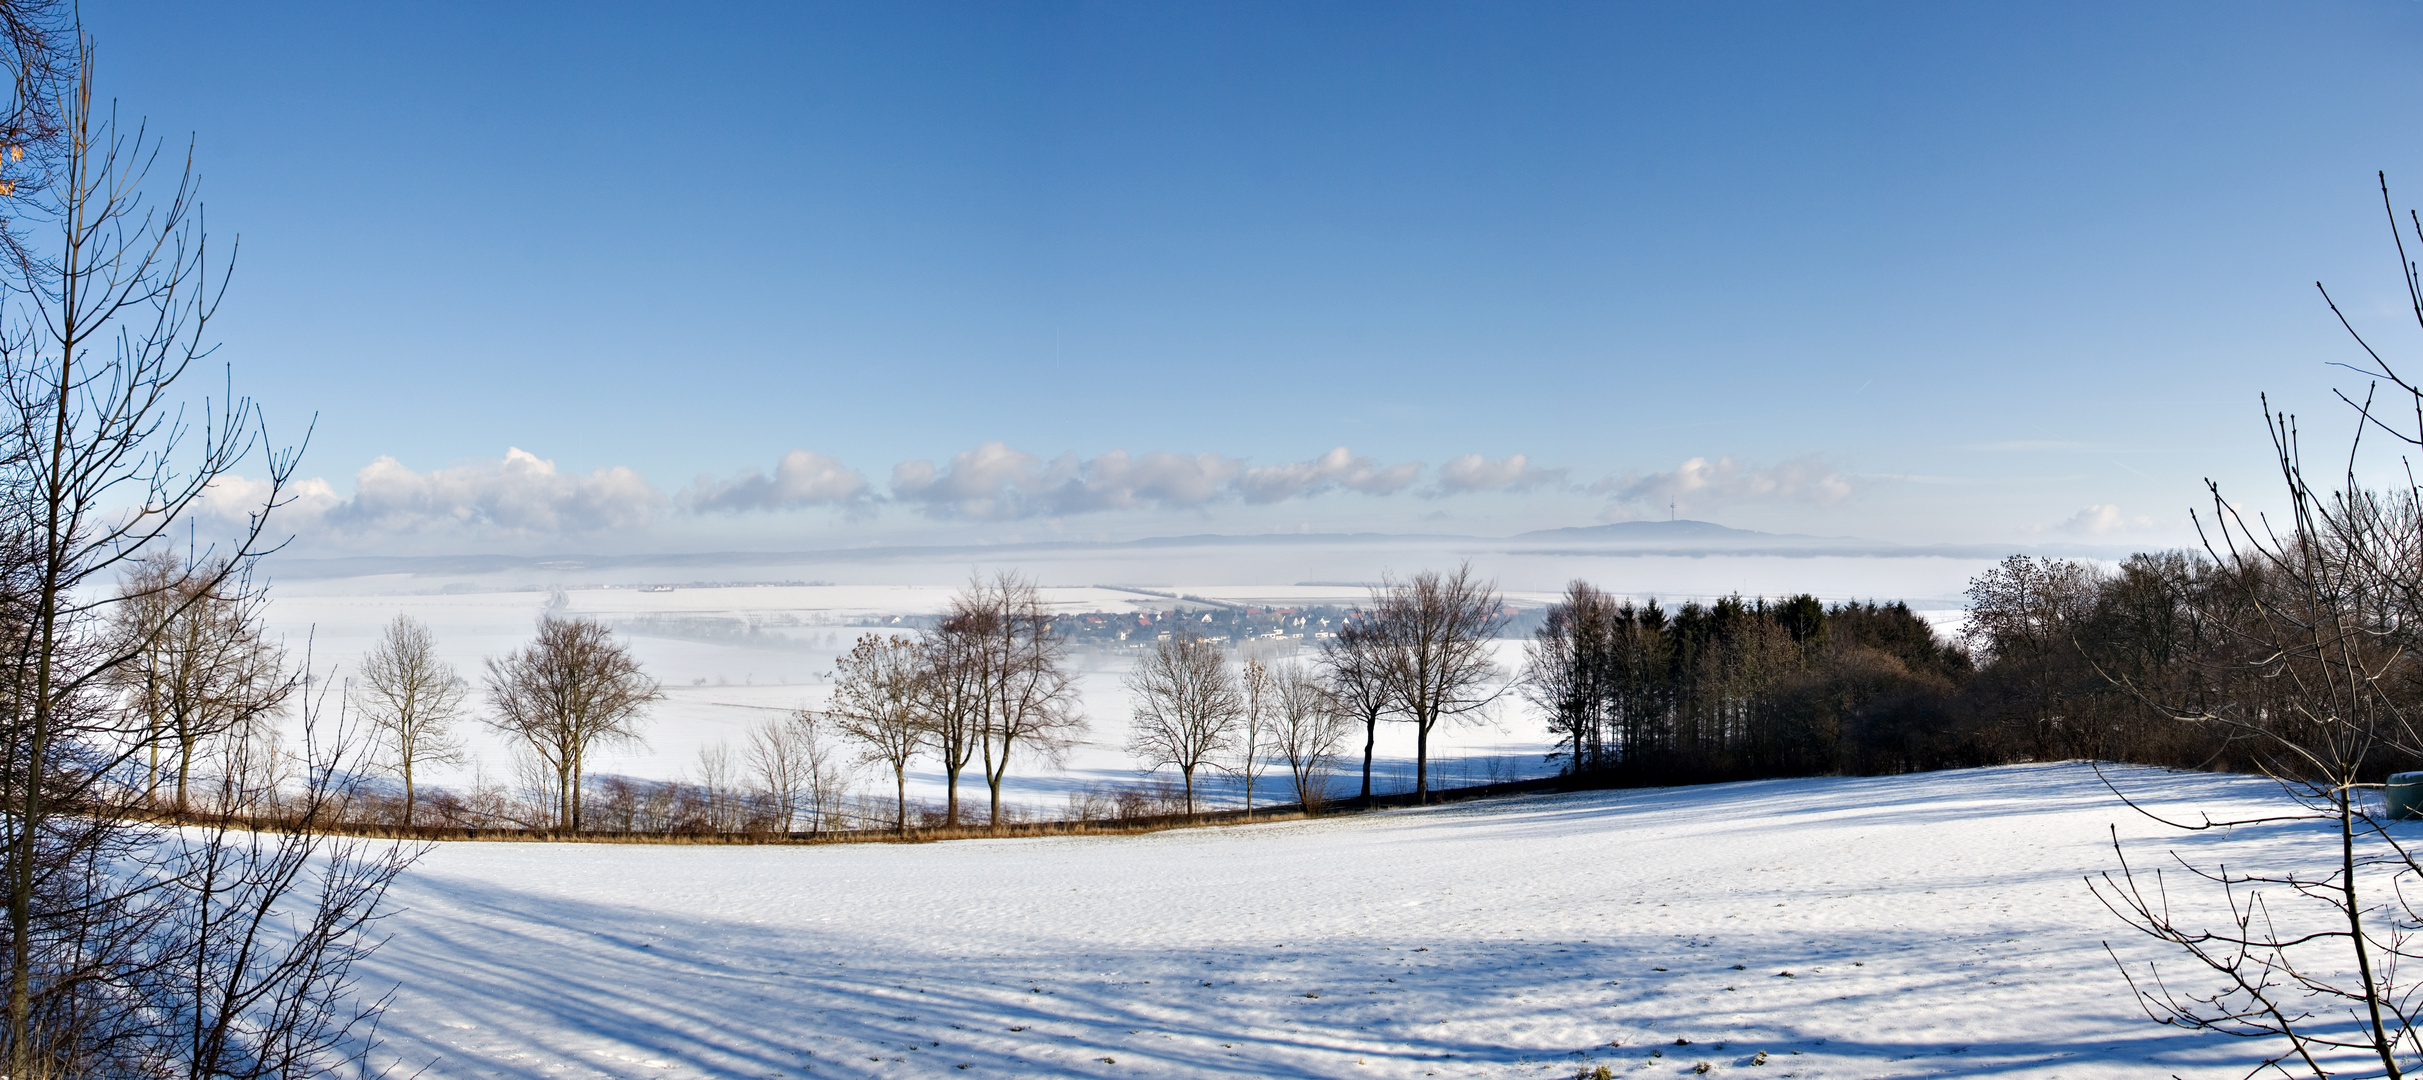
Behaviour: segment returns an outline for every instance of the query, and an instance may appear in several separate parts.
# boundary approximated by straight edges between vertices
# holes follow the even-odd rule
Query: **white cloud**
[[[1751,467],[1724,456],[1712,462],[1703,457],[1693,457],[1670,471],[1647,474],[1632,472],[1600,480],[1591,486],[1593,492],[1611,494],[1617,502],[1661,506],[1671,503],[1701,507],[1736,502],[1807,502],[1830,505],[1852,494],[1851,482],[1817,456],[1810,455],[1766,467]]]
[[[229,473],[211,479],[191,511],[193,520],[214,539],[245,534],[253,516],[262,512],[273,495],[268,479],[252,479]],[[279,503],[271,509],[265,539],[274,543],[304,527],[317,525],[331,509],[344,501],[324,478],[312,478],[292,481],[275,495]]]
[[[1526,491],[1537,487],[1562,483],[1568,473],[1563,469],[1542,469],[1531,466],[1526,455],[1518,454],[1492,461],[1475,452],[1451,459],[1441,466],[1431,495],[1436,496],[1495,491]]]
[[[1303,462],[1247,469],[1237,481],[1237,488],[1248,503],[1269,503],[1341,489],[1376,495],[1390,495],[1415,483],[1424,467],[1419,461],[1384,467],[1372,458],[1353,455],[1342,445],[1317,458]]]
[[[824,505],[863,507],[873,495],[862,475],[830,456],[795,448],[781,457],[771,478],[753,468],[726,482],[702,476],[679,496],[680,504],[694,511],[744,512],[754,510],[780,510]]]
[[[1083,465],[1081,487],[1063,488],[1065,495],[1083,497],[1068,499],[1061,512],[1122,508],[1148,502],[1171,507],[1195,507],[1214,501],[1243,469],[1242,461],[1207,452],[1189,456],[1157,451],[1131,459],[1124,450],[1113,450]],[[1064,456],[1056,465],[1074,460],[1072,456]]]
[[[724,478],[701,475],[671,499],[632,469],[612,466],[581,475],[559,473],[553,462],[514,447],[502,458],[419,472],[383,455],[356,473],[350,498],[320,478],[290,484],[275,527],[332,540],[363,540],[418,534],[495,538],[535,538],[646,529],[671,508],[689,514],[775,512],[827,506],[864,516],[893,501],[942,520],[1009,521],[1136,509],[1199,510],[1221,504],[1265,504],[1341,491],[1386,496],[1409,490],[1426,469],[1419,461],[1388,465],[1339,447],[1310,460],[1260,467],[1217,453],[1110,451],[1087,459],[1068,452],[1048,461],[995,440],[938,463],[919,459],[894,466],[887,490],[879,491],[862,473],[827,455],[799,448],[782,455],[770,475],[752,467]],[[1565,471],[1537,469],[1524,454],[1493,460],[1471,453],[1447,463],[1426,497],[1523,490],[1564,481]],[[267,495],[267,482],[230,476],[215,483],[200,511],[214,524],[241,526]]]
[[[430,533],[519,536],[561,535],[638,529],[649,525],[667,500],[639,474],[625,467],[602,468],[585,475],[560,474],[553,462],[513,447],[503,458],[417,473],[391,456],[381,456],[355,474],[355,495],[339,498],[325,480],[313,479],[291,486],[296,501],[272,517],[276,531],[318,532],[359,539]],[[258,505],[267,482],[228,477],[214,487],[209,512],[222,518]]]
[[[995,441],[953,456],[945,466],[923,459],[894,466],[890,488],[894,500],[915,504],[931,517],[985,520],[1014,520],[1136,508],[1197,509],[1233,499],[1260,504],[1342,490],[1378,495],[1391,495],[1416,483],[1424,467],[1418,462],[1387,466],[1339,447],[1310,461],[1248,468],[1244,460],[1209,452],[1188,455],[1157,451],[1136,455],[1117,449],[1087,460],[1067,453],[1049,461]]]
[[[1211,453],[1184,455],[1158,451],[1135,455],[1117,449],[1087,460],[1066,453],[1049,462],[996,441],[953,456],[943,469],[927,459],[902,463],[892,470],[891,488],[894,499],[919,505],[931,517],[1006,520],[1144,507],[1191,509],[1217,501],[1243,469],[1242,461]]]
[[[2099,504],[2085,507],[2060,524],[2053,527],[2053,531],[2079,535],[2103,536],[2152,531],[2162,527],[2162,523],[2150,516],[2125,514],[2117,505]]]

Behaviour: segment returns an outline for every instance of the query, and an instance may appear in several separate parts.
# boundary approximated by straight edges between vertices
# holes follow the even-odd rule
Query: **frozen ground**
[[[1688,1075],[1692,1067],[1770,1077],[2222,1077],[2245,1073],[2253,1046],[2156,1027],[2141,1016],[2102,950],[2107,938],[2127,956],[2155,956],[2087,895],[2082,877],[2109,867],[2108,824],[2127,837],[2158,835],[2078,764],[1863,779],[1821,779],[1512,799],[1317,821],[1104,838],[779,848],[457,844],[439,845],[394,892],[393,939],[367,969],[369,990],[397,986],[383,1051],[401,1065],[445,1077],[1337,1076],[1569,1076],[1585,1061],[1622,1075]],[[2153,805],[2228,810],[2270,790],[2252,779],[2124,769],[2120,782]],[[2276,828],[2147,844],[2259,860],[2294,834]]]

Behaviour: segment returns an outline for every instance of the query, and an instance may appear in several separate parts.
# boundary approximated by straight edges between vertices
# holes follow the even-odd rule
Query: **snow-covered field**
[[[2106,826],[2163,847],[2246,860],[2278,855],[2293,829],[2170,836],[2119,804],[2086,766],[2066,763],[1879,778],[1798,780],[1509,799],[1321,820],[1120,837],[769,848],[460,843],[437,846],[393,893],[392,940],[366,969],[368,990],[396,987],[382,1054],[430,1076],[566,1077],[1111,1076],[1570,1076],[1586,1061],[1625,1075],[1686,1075],[1703,1061],[1716,1073],[1785,1077],[2018,1076],[2035,1077],[2240,1076],[2256,1047],[2149,1024],[2102,951],[2107,939],[2127,957],[2160,956],[2091,899],[2081,878],[2111,866]],[[2151,806],[2226,811],[2267,797],[2261,780],[2127,768],[2115,778]]]
[[[944,610],[957,589],[943,586],[710,586],[651,593],[629,588],[447,594],[272,594],[269,620],[298,659],[307,641],[320,671],[334,664],[341,679],[396,614],[409,614],[432,627],[443,656],[477,687],[484,659],[522,646],[551,602],[564,613],[597,619],[613,627],[667,694],[644,723],[645,743],[610,747],[594,757],[596,773],[665,780],[692,774],[702,750],[721,744],[740,751],[752,726],[801,707],[822,708],[830,698],[832,663],[859,635]],[[1069,654],[1090,728],[1062,761],[1020,760],[1005,787],[1006,800],[1031,812],[1058,816],[1074,789],[1136,782],[1141,777],[1126,749],[1129,714],[1123,678],[1133,662],[1132,653],[1080,647]],[[1545,729],[1511,693],[1492,714],[1442,730],[1432,741],[1434,782],[1456,786],[1547,774]],[[509,743],[479,723],[475,693],[472,714],[457,726],[470,754],[463,768],[423,772],[423,779],[449,785],[513,776]],[[1044,589],[1047,600],[1061,612],[1162,610],[1172,602],[1132,592],[1086,587]],[[1187,593],[1258,605],[1354,603],[1367,594],[1358,588],[1259,590],[1201,585]],[[1412,790],[1413,736],[1385,724],[1375,770],[1381,790]],[[911,798],[939,801],[946,787],[941,771],[927,760],[911,772]],[[1270,661],[1311,660],[1305,641],[1273,644],[1263,653]],[[1500,667],[1510,676],[1520,665],[1520,641],[1500,641]],[[1209,783],[1215,802],[1232,798],[1222,778]],[[861,776],[865,790],[888,789],[888,777]]]
[[[1172,604],[1136,588],[1254,606],[1351,605],[1369,596],[1362,582],[1469,559],[1518,605],[1544,606],[1569,579],[1585,578],[1624,594],[1668,599],[1810,591],[1828,599],[1905,598],[1946,628],[1960,619],[1958,589],[1989,562],[1981,558],[1658,554],[1551,547],[1505,551],[1472,542],[1377,538],[1278,547],[1209,538],[1151,545],[1024,549],[1013,559],[976,560],[971,552],[836,552],[805,561],[756,563],[689,559],[517,562],[498,570],[479,560],[400,563],[412,572],[379,572],[351,564],[271,565],[269,623],[298,659],[308,645],[317,669],[344,677],[394,614],[411,614],[432,627],[442,656],[477,684],[484,660],[522,645],[548,604],[609,623],[668,692],[647,723],[644,745],[610,747],[594,757],[596,773],[666,780],[695,772],[701,751],[722,744],[739,749],[753,724],[828,700],[833,661],[861,632],[941,611],[969,575],[1011,568],[1041,581],[1048,601],[1064,613],[1163,610]],[[1139,777],[1127,752],[1128,704],[1121,680],[1133,658],[1094,648],[1072,656],[1091,729],[1063,762],[1020,762],[1006,785],[1006,799],[1029,812],[1057,814],[1073,789],[1135,782]],[[1538,718],[1511,695],[1484,722],[1452,726],[1433,736],[1433,768],[1449,786],[1546,773],[1548,737]],[[471,718],[462,727],[470,754],[464,768],[424,770],[423,780],[449,786],[513,777],[510,747]],[[1383,725],[1376,771],[1381,790],[1411,790],[1414,739],[1398,725]],[[912,774],[912,798],[938,801],[945,785],[938,770],[922,766]],[[1519,642],[1508,640],[1499,657],[1509,675],[1519,666]],[[1213,779],[1212,798],[1233,801],[1226,779]],[[1301,646],[1275,648],[1274,660]]]

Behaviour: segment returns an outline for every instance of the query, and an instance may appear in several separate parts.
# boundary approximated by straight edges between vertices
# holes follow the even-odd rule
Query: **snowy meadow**
[[[1526,797],[1314,820],[1112,837],[756,848],[510,843],[440,844],[395,888],[388,943],[364,968],[364,990],[393,994],[375,1061],[435,1076],[548,1077],[851,1076],[1492,1077],[1722,1073],[1816,1077],[2244,1075],[2257,1046],[2149,1024],[2109,958],[2172,959],[2132,934],[2090,896],[2084,878],[2112,868],[2111,827],[2147,862],[2166,850],[2243,860],[2280,856],[2299,834],[2287,827],[2180,836],[2123,807],[2088,765],[2058,763],[1877,778],[1828,778]],[[2220,815],[2263,805],[2273,790],[2260,779],[2123,767],[2108,775],[2149,808]]]

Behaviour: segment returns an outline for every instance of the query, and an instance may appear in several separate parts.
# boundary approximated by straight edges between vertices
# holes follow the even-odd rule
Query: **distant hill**
[[[1637,543],[1641,544],[1710,543],[1745,545],[1772,545],[1780,541],[1807,543],[1873,546],[1874,542],[1842,537],[1819,537],[1802,534],[1778,534],[1734,528],[1703,521],[1685,519],[1664,521],[1637,521],[1533,531],[1519,534],[1509,539],[1521,541],[1564,541]]]
[[[1554,542],[1590,542],[1594,545],[1715,545],[1722,547],[1898,547],[1873,540],[1859,540],[1848,535],[1809,535],[1805,533],[1767,533],[1686,518],[1682,521],[1620,521],[1611,525],[1579,525],[1575,528],[1542,528],[1531,533],[1519,533],[1506,540],[1550,540]]]

